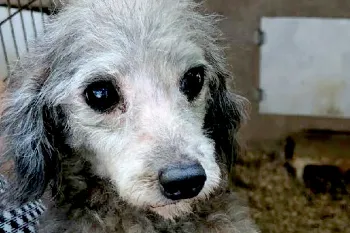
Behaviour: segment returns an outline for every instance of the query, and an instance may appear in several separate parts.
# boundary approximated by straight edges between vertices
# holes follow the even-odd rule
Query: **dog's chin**
[[[161,205],[150,206],[149,209],[162,217],[166,219],[173,219],[179,217],[185,216],[190,213],[192,212],[192,208],[191,203],[190,201],[178,201],[180,202],[175,202],[167,204]]]

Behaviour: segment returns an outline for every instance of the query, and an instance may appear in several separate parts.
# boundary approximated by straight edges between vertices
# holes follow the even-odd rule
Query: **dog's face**
[[[211,192],[220,182],[220,171],[215,152],[214,142],[204,128],[207,103],[210,96],[208,85],[214,74],[211,67],[205,60],[203,51],[193,43],[183,41],[179,38],[180,49],[176,45],[170,50],[157,50],[159,45],[153,45],[150,41],[149,48],[145,50],[144,45],[134,45],[130,51],[125,51],[128,57],[134,57],[131,66],[122,73],[118,72],[118,65],[126,64],[126,60],[116,49],[108,55],[108,60],[104,58],[104,68],[99,68],[97,73],[85,71],[96,62],[84,64],[81,69],[83,74],[88,73],[92,76],[73,76],[79,86],[70,88],[69,96],[65,101],[70,102],[67,107],[72,136],[71,141],[75,147],[87,149],[89,153],[89,158],[98,174],[111,180],[122,197],[134,205],[149,208],[165,216],[173,216],[190,209],[191,198],[203,198]],[[179,55],[181,59],[175,60]]]
[[[10,148],[17,162],[17,169],[22,179],[30,179],[37,187],[35,191],[24,181],[22,195],[35,196],[44,189],[50,177],[50,167],[57,167],[57,157],[61,153],[53,128],[58,128],[65,141],[73,151],[91,164],[95,174],[110,181],[120,196],[131,205],[151,210],[167,218],[171,218],[190,212],[192,203],[205,198],[217,188],[222,178],[221,164],[225,163],[230,166],[232,151],[231,131],[236,130],[242,117],[242,98],[227,92],[225,80],[226,72],[220,48],[214,43],[217,31],[212,23],[213,18],[194,12],[194,5],[188,1],[108,1],[84,1],[70,5],[51,25],[47,36],[40,40],[35,59],[43,67],[29,70],[22,70],[33,63],[33,59],[27,59],[17,75],[25,80],[13,80],[15,88],[10,89],[7,109],[4,114],[3,123],[6,132],[9,136],[8,147],[16,141],[21,141],[19,148]],[[22,72],[29,74],[26,78]]]

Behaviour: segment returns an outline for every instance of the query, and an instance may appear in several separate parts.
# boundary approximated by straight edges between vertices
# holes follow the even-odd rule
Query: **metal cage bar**
[[[9,62],[8,58],[7,51],[5,44],[3,35],[1,27],[0,28],[0,38],[3,51],[4,61],[5,59],[5,64],[7,69],[5,70],[7,71],[6,75],[8,76],[9,74],[9,70],[8,65],[9,67]]]
[[[9,20],[10,28],[13,41],[14,46],[15,48],[16,56],[19,57],[19,52],[17,44],[16,36],[14,32],[14,28],[12,18],[10,17],[11,15],[11,10],[10,1],[8,0],[7,1],[8,7],[7,5]]]
[[[24,38],[26,49],[27,52],[28,50],[28,44],[27,33],[25,25],[22,11],[19,12],[20,16],[22,28]],[[21,3],[20,0],[17,0],[17,3],[20,7]]]

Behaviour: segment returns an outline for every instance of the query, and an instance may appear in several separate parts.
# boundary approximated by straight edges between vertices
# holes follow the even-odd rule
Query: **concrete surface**
[[[350,19],[313,18],[307,17],[262,17],[261,22],[261,28],[263,32],[263,43],[260,49],[260,87],[263,91],[262,100],[259,106],[259,112],[263,114],[271,114],[319,117],[350,118],[350,107],[349,103],[350,97]]]

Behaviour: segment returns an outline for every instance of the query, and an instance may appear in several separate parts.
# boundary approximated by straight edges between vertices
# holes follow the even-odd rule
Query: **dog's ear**
[[[242,122],[246,116],[246,106],[248,102],[245,98],[230,92],[227,87],[226,81],[229,77],[229,75],[219,73],[216,80],[213,80],[209,85],[211,98],[209,98],[207,105],[207,112],[205,117],[204,128],[210,136],[215,142],[216,151],[220,157],[220,161],[226,165],[230,174],[230,172],[233,164],[239,151],[239,146],[237,142],[236,134]]]
[[[4,153],[2,157],[10,159],[13,163],[15,180],[11,181],[10,194],[15,196],[12,198],[21,203],[38,198],[42,195],[51,180],[55,178],[58,173],[59,167],[58,147],[62,140],[58,135],[61,135],[56,131],[61,131],[62,127],[59,127],[59,121],[64,118],[62,115],[63,111],[58,107],[47,107],[52,105],[46,102],[44,97],[41,92],[41,85],[38,80],[45,80],[46,76],[34,79],[20,77],[26,81],[19,81],[19,84],[14,82],[10,84],[4,100],[5,107],[2,114],[0,125],[3,137],[3,141]],[[47,72],[43,72],[42,75],[47,75]]]

